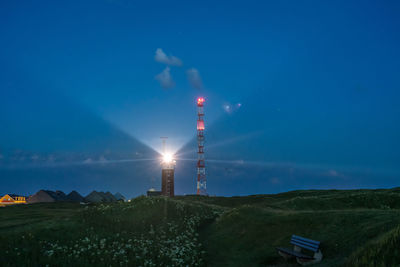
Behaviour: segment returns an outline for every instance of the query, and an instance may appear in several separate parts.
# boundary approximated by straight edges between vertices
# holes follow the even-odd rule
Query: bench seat
[[[307,255],[300,253],[302,252],[297,252],[291,249],[287,248],[277,247],[276,249],[279,251],[289,255],[291,255],[297,258],[308,260],[313,260],[314,258],[314,257]]]

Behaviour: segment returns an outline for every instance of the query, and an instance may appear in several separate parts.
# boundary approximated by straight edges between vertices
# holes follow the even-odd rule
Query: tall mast
[[[205,160],[204,157],[204,132],[205,128],[204,121],[204,112],[203,107],[204,101],[205,101],[203,97],[199,97],[197,100],[197,109],[198,113],[197,124],[197,136],[198,150],[197,155],[198,153],[197,170],[197,195],[207,195],[206,184]]]

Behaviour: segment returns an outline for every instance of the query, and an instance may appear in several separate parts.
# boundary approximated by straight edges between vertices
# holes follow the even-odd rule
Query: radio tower
[[[203,103],[205,101],[203,97],[199,97],[197,100],[197,108],[198,112],[197,125],[197,134],[198,150],[197,155],[198,153],[197,170],[197,195],[207,195],[206,186],[205,160],[204,159],[204,129],[205,129],[203,117],[204,117]]]

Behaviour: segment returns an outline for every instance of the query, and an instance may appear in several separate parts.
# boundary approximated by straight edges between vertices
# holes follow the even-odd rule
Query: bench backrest
[[[313,240],[301,237],[296,235],[292,235],[291,242],[291,244],[295,245],[302,248],[310,250],[315,252],[319,250],[320,244],[320,242],[318,241]]]

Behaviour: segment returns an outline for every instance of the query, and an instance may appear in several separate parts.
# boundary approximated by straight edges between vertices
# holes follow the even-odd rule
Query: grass
[[[212,266],[218,266],[225,264],[232,266],[279,264],[286,264],[275,251],[275,247],[279,246],[288,247],[291,235],[295,234],[321,241],[323,254],[325,259],[321,262],[321,266],[342,266],[345,262],[347,257],[358,247],[383,232],[389,231],[398,224],[400,217],[399,212],[375,210],[339,211],[314,211],[280,212],[251,207],[239,207],[224,214],[203,233],[207,237],[205,241],[209,252],[207,261]]]
[[[74,219],[79,212],[80,208],[81,208],[79,204],[69,203],[57,203],[56,205],[52,203],[28,205],[11,205],[0,209],[0,236],[9,235],[16,235],[38,229],[43,229],[50,228],[55,225],[70,225],[78,222]]]
[[[91,266],[259,266],[297,266],[294,261],[287,262],[276,253],[275,246],[290,247],[290,235],[295,234],[321,241],[324,258],[317,266],[392,266],[400,264],[400,254],[398,250],[400,239],[400,190],[396,188],[385,190],[317,190],[295,191],[273,195],[259,195],[243,197],[213,197],[181,196],[170,199],[162,197],[149,198],[140,196],[129,203],[119,203],[88,205],[83,205],[68,203],[56,203],[10,206],[0,209],[0,257],[2,266]]]
[[[361,246],[356,252],[352,254],[347,263],[348,266],[398,266],[400,261],[400,253],[399,249],[400,243],[400,227],[397,227],[392,230],[382,235],[378,239],[368,242],[366,246]]]

